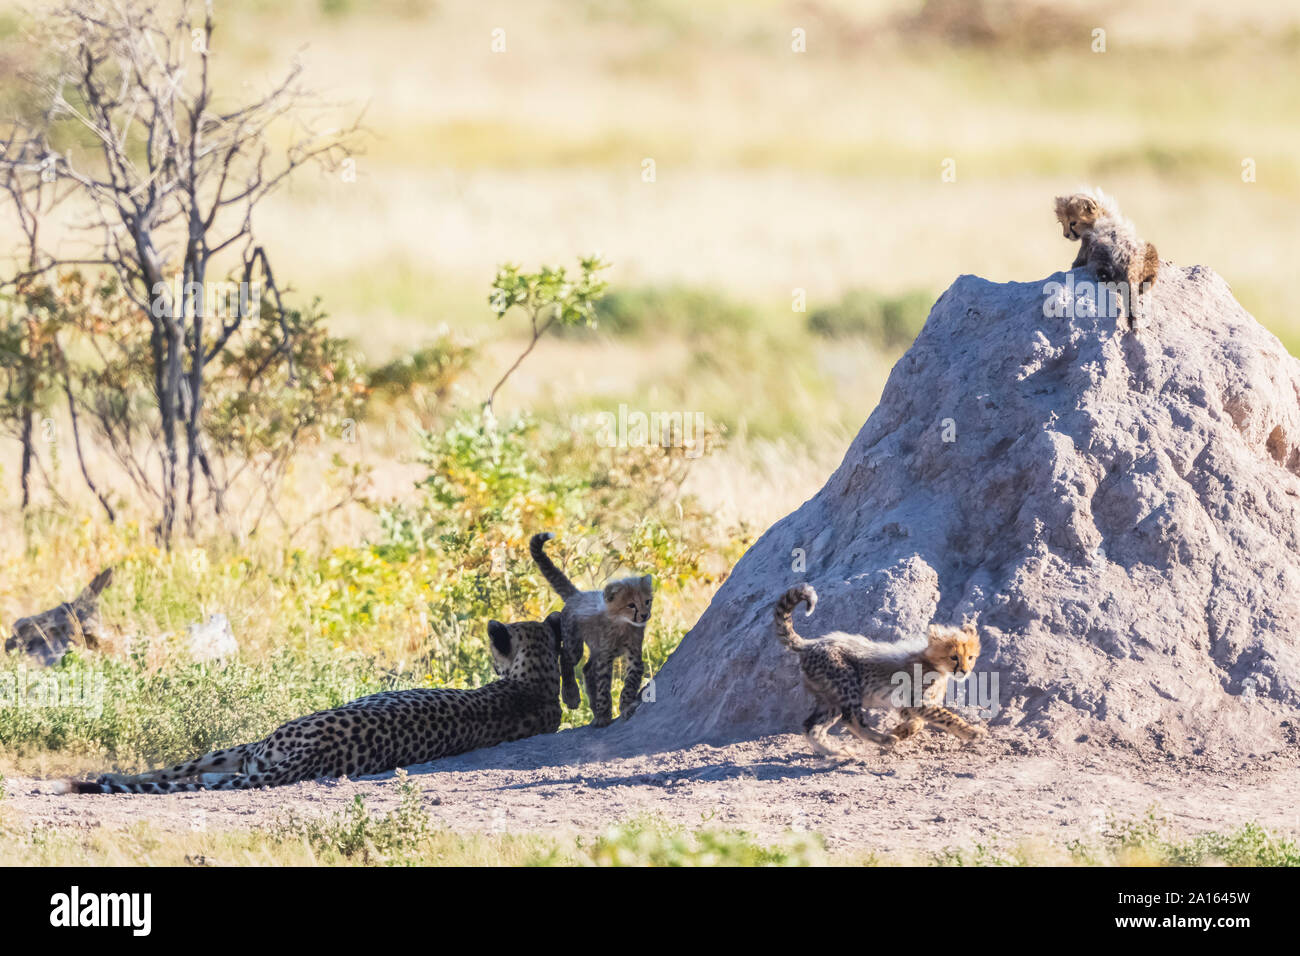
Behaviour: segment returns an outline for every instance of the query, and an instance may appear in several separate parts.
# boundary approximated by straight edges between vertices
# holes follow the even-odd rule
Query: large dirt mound
[[[1300,476],[1300,364],[1234,300],[1225,282],[1210,270],[1165,265],[1139,333],[1121,334],[1113,317],[1095,317],[1085,271],[1037,282],[998,284],[964,275],[937,301],[921,334],[893,370],[880,402],[822,491],[767,532],[749,551],[655,680],[655,696],[625,728],[630,739],[656,748],[798,730],[809,708],[794,659],[773,637],[770,609],[784,588],[805,579],[822,597],[814,616],[795,618],[806,637],[841,628],[891,640],[977,612],[985,642],[981,668],[996,675],[1001,708],[993,723],[1017,725],[1064,744],[1086,735],[1175,754],[1245,754],[1273,749],[1295,734],[1290,720],[1300,699]]]

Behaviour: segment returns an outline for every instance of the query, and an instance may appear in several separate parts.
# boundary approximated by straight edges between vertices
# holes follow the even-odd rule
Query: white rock
[[[186,643],[191,657],[198,661],[206,661],[222,659],[236,655],[239,650],[239,646],[227,617],[223,614],[214,613],[203,623],[188,625]]]
[[[822,491],[768,531],[744,557],[656,678],[656,702],[640,708],[627,731],[645,744],[675,746],[800,730],[810,707],[795,660],[773,636],[772,606],[785,589],[803,579],[815,584],[821,600],[813,617],[795,616],[805,637],[840,628],[891,640],[980,611],[984,669],[998,673],[1002,720],[1065,743],[1084,733],[1176,754],[1205,749],[1258,753],[1277,746],[1300,698],[1300,362],[1235,302],[1224,280],[1208,269],[1165,266],[1148,302],[1149,328],[1121,335],[1114,318],[1045,316],[1046,282],[998,284],[963,275],[937,301],[921,334],[893,370],[877,406]],[[807,572],[792,573],[789,555],[795,547],[807,549]],[[945,444],[936,423],[955,418],[957,440]]]

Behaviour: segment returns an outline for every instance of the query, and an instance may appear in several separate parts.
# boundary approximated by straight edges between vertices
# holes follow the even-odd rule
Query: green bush
[[[442,335],[434,342],[364,372],[366,387],[373,397],[395,402],[405,402],[415,409],[425,427],[431,427],[442,413],[456,383],[471,367],[478,352],[472,345],[460,341],[448,333]]]
[[[682,828],[660,824],[653,820],[635,820],[624,824],[607,828],[589,845],[579,838],[573,854],[580,865],[671,867],[698,866],[800,866],[823,865],[827,862],[823,838],[817,834],[791,835],[776,845],[760,845],[751,834],[738,830],[700,830],[693,833]]]
[[[447,334],[433,343],[398,357],[387,363],[366,370],[365,378],[368,389],[388,397],[399,397],[418,389],[427,389],[441,398],[449,391],[455,380],[470,367],[476,351],[469,345],[456,341]]]
[[[348,809],[341,814],[321,819],[314,819],[291,816],[279,822],[272,830],[272,838],[279,842],[300,841],[306,844],[316,856],[337,857],[366,864],[415,864],[415,857],[436,833],[434,823],[423,808],[420,790],[403,769],[396,772],[398,779],[399,806],[389,814],[376,816],[368,812],[361,795],[357,794]]]
[[[679,641],[694,612],[681,609],[686,596],[707,595],[712,579],[705,570],[705,556],[719,550],[732,562],[745,544],[720,530],[690,497],[678,494],[690,463],[680,447],[601,448],[596,444],[594,422],[577,419],[568,428],[523,417],[499,423],[489,416],[469,412],[440,431],[423,434],[419,459],[428,470],[419,503],[380,508],[381,531],[371,550],[380,561],[399,564],[426,555],[438,565],[428,598],[429,639],[418,664],[436,682],[480,681],[489,675],[490,663],[480,634],[488,619],[538,619],[559,601],[536,570],[526,546],[531,535],[547,529],[560,533],[550,552],[580,587],[594,587],[620,571],[653,574],[659,599],[646,636],[646,658],[652,675]],[[363,591],[374,566],[357,577],[355,566],[342,572]]]
[[[673,285],[664,287],[652,286],[617,290],[606,295],[595,303],[594,327],[597,331],[616,336],[636,337],[647,335],[681,335],[690,338],[704,337],[719,331],[746,329],[755,325],[756,317],[752,309],[711,290]],[[590,335],[592,331],[579,327],[569,327],[561,333],[570,336]]]
[[[174,659],[161,666],[151,666],[142,653],[120,658],[69,653],[54,669],[32,669],[17,654],[0,660],[0,737],[11,755],[52,750],[93,756],[110,755],[123,767],[175,762],[230,744],[259,739],[288,719],[339,705],[349,700],[392,686],[369,659],[359,654],[311,654],[283,647],[257,662],[237,658],[219,663],[201,663]]]
[[[358,794],[345,812],[311,820],[293,816],[281,821],[271,832],[271,839],[279,844],[302,843],[311,851],[312,857],[326,863],[346,862],[367,865],[425,865],[442,862],[464,863],[468,857],[493,855],[510,853],[514,864],[534,866],[660,867],[707,866],[800,866],[825,865],[829,860],[822,837],[813,834],[789,835],[773,845],[760,844],[745,831],[704,829],[694,832],[647,817],[607,827],[593,839],[581,836],[570,839],[540,838],[529,840],[506,834],[493,836],[461,836],[440,827],[424,809],[420,789],[403,771],[398,771],[399,806],[387,814],[372,814]]]
[[[847,292],[836,305],[815,309],[808,317],[808,327],[813,333],[826,338],[862,337],[883,349],[895,349],[909,346],[923,326],[935,297],[928,292],[916,291],[893,297],[884,296],[864,289]]]

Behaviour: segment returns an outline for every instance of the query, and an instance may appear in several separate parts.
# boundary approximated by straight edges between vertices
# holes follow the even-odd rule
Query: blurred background
[[[107,608],[121,631],[162,633],[221,609],[248,649],[312,639],[385,657],[408,679],[484,677],[479,651],[459,659],[438,634],[468,632],[503,599],[522,614],[545,607],[545,591],[495,591],[477,579],[425,606],[429,584],[503,546],[527,576],[526,534],[546,519],[572,547],[595,528],[612,542],[582,568],[590,583],[618,564],[657,571],[667,600],[655,606],[659,660],[675,645],[747,542],[818,489],[874,406],[889,370],[920,327],[934,299],[960,274],[1030,282],[1067,267],[1076,252],[1053,221],[1052,196],[1091,183],[1110,191],[1166,260],[1218,270],[1247,309],[1297,353],[1300,321],[1292,302],[1300,250],[1300,6],[1287,2],[1004,0],[530,0],[222,0],[212,62],[218,86],[232,94],[266,88],[295,56],[343,124],[363,111],[367,134],[352,177],[301,174],[264,209],[259,228],[282,282],[323,305],[331,331],[351,344],[375,399],[355,447],[323,441],[295,458],[282,510],[309,516],[323,510],[333,456],[354,456],[369,468],[367,496],[280,541],[194,542],[209,563],[194,565],[189,551],[159,555],[144,531],[108,527],[80,487],[66,450],[36,513],[17,512],[13,442],[0,449],[5,539],[0,611],[6,626],[50,588],[49,569],[126,562]],[[595,251],[612,263],[596,326],[546,336],[501,391],[494,410],[563,428],[577,416],[629,408],[704,414],[719,442],[662,494],[648,485],[601,511],[588,488],[563,507],[549,486],[515,511],[494,499],[501,521],[443,534],[437,555],[411,536],[411,510],[448,508],[416,483],[454,470],[427,435],[449,435],[460,411],[473,410],[529,339],[521,315],[494,316],[487,295],[501,263],[568,265]],[[17,76],[37,58],[19,5],[0,2],[0,85],[7,102],[23,97]],[[616,471],[627,461],[600,455],[573,425],[538,454],[539,467]],[[619,517],[654,503],[666,513],[658,532]],[[276,714],[303,703],[277,698]]]
[[[369,131],[352,182],[301,175],[262,222],[264,240],[297,290],[322,298],[333,327],[376,363],[426,345],[444,325],[483,344],[485,380],[515,350],[522,327],[492,318],[485,294],[499,263],[571,264],[578,254],[599,250],[610,263],[611,298],[598,331],[544,341],[502,400],[531,408],[642,407],[702,410],[737,437],[770,440],[819,462],[804,487],[810,491],[869,412],[886,373],[940,292],[959,274],[1030,281],[1067,266],[1075,251],[1053,224],[1051,197],[1085,182],[1105,187],[1167,260],[1207,264],[1224,275],[1243,304],[1296,352],[1300,323],[1286,296],[1300,253],[1300,8],[1287,2],[1034,2],[1030,0],[925,0],[909,2],[622,0],[514,3],[419,0],[230,0],[221,4],[214,68],[226,88],[266,86],[298,55],[310,85],[339,108],[340,121],[362,110]],[[12,10],[0,18],[0,34],[17,39],[20,20]],[[6,80],[30,51],[7,46]],[[806,290],[807,312],[792,312],[794,289]],[[1246,159],[1255,161],[1255,182],[1242,182]],[[654,182],[643,181],[644,161],[653,160]]]

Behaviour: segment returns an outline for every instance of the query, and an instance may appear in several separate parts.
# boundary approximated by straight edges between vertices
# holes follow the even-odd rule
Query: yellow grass
[[[482,342],[482,354],[454,401],[471,408],[524,344],[522,318],[492,319],[485,294],[500,262],[571,264],[579,253],[602,251],[615,288],[686,283],[749,305],[754,319],[740,331],[545,340],[502,393],[499,412],[532,411],[553,420],[628,403],[643,410],[696,410],[728,426],[727,447],[696,464],[685,488],[725,526],[763,530],[819,489],[875,403],[896,353],[810,336],[791,296],[804,289],[811,310],[861,286],[883,293],[940,292],[963,272],[1000,280],[1034,280],[1066,267],[1075,253],[1052,221],[1050,198],[1087,180],[1110,190],[1166,259],[1223,273],[1244,305],[1294,349],[1300,348],[1300,322],[1291,306],[1294,263],[1300,260],[1300,89],[1292,78],[1300,41],[1300,9],[1272,2],[1052,3],[1078,39],[1044,48],[1013,30],[991,47],[964,47],[899,26],[920,5],[891,0],[821,2],[482,0],[222,3],[214,63],[226,95],[251,95],[276,79],[296,50],[341,123],[364,107],[371,136],[353,182],[306,173],[266,206],[258,229],[280,276],[305,297],[321,295],[334,327],[375,363],[429,343],[444,325]],[[40,451],[69,507],[55,509],[41,490],[35,515],[17,511],[17,442],[0,438],[0,633],[18,617],[72,596],[103,564],[128,559],[147,569],[140,591],[115,591],[106,602],[116,632],[180,631],[199,614],[225,612],[251,658],[287,642],[290,629],[316,627],[313,587],[267,583],[300,548],[313,559],[360,545],[377,531],[374,511],[356,506],[333,512],[293,542],[275,522],[252,540],[206,536],[170,556],[151,550],[146,512],[128,509],[125,528],[109,528],[81,482],[67,441]],[[0,860],[174,863],[196,853],[226,862],[317,862],[297,844],[270,846],[254,835],[159,835],[143,830],[123,837],[0,835]],[[372,467],[371,497],[380,502],[414,499],[416,419],[393,407],[362,424],[360,445],[329,443],[299,456],[282,502],[291,526],[332,501],[329,458],[336,451]],[[414,597],[407,616],[353,633],[363,651],[400,660],[424,636]],[[538,846],[448,837],[447,859],[520,863]],[[97,753],[24,754],[21,767],[45,774],[93,768]],[[12,1],[0,0],[0,57],[24,51]],[[707,603],[709,588],[698,584],[670,610],[681,627]],[[1107,30],[1107,53],[1090,51],[1094,27]],[[807,53],[790,52],[794,28],[807,30]],[[198,549],[222,574],[184,563]],[[1242,159],[1257,163],[1257,182],[1242,182]],[[506,53],[490,51],[495,28],[505,29]],[[229,570],[243,560],[256,570],[249,580]],[[956,181],[940,178],[944,160],[955,161]],[[405,597],[429,582],[393,585]],[[642,179],[645,159],[655,162],[654,182]],[[102,451],[91,450],[92,468],[107,468]]]

